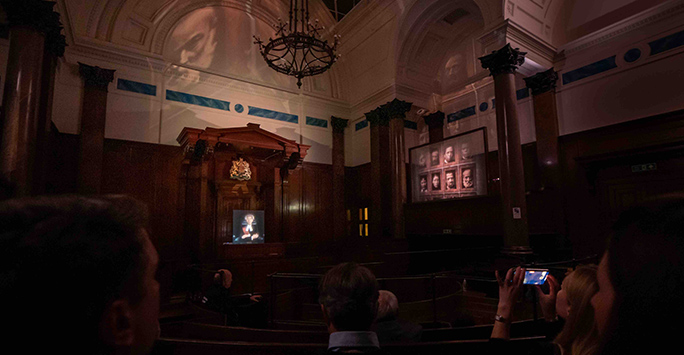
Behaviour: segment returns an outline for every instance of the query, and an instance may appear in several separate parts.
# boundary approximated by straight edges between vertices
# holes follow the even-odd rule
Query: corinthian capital
[[[532,90],[532,95],[537,95],[548,91],[555,90],[558,77],[557,73],[552,68],[546,71],[538,73],[530,77],[524,78],[527,87]]]
[[[520,52],[519,49],[514,49],[507,43],[504,47],[499,50],[495,51],[488,55],[478,58],[481,62],[482,67],[490,71],[490,75],[495,76],[504,73],[514,73],[520,65],[524,63],[526,52]]]
[[[39,0],[24,0],[20,1],[14,0],[0,0],[0,4],[7,15],[7,19],[11,26],[25,26],[33,28],[45,35],[46,48],[58,56],[63,56],[66,44],[66,40],[62,32],[63,27],[60,21],[60,14],[52,10],[56,2]]]
[[[112,82],[114,78],[114,74],[115,70],[103,69],[99,67],[87,65],[79,62],[79,72],[81,76],[84,81],[85,85],[97,87],[98,88],[107,91],[108,84]]]
[[[334,116],[331,116],[331,123],[333,130],[333,132],[339,133],[343,133],[345,128],[346,128],[348,123],[348,119],[345,119]]]

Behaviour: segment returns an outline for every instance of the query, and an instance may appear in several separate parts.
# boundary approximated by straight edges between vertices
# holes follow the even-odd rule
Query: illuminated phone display
[[[523,284],[532,285],[540,285],[544,284],[548,275],[548,269],[527,269],[525,273],[525,278],[524,276]]]

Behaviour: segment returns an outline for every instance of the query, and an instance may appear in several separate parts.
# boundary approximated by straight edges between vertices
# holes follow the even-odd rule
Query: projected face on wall
[[[434,150],[430,152],[431,156],[431,166],[438,166],[440,163],[439,158],[440,158],[438,150]]]
[[[435,173],[433,174],[432,175],[432,190],[441,190],[441,184],[440,175],[439,173]]]
[[[455,161],[454,150],[453,146],[448,146],[445,148],[444,155],[444,160],[445,164],[453,163]]]
[[[447,190],[454,190],[457,188],[456,185],[455,170],[445,171],[446,189]]]
[[[225,6],[207,6],[190,12],[179,20],[171,30],[164,47],[163,55],[165,59],[177,66],[170,67],[169,72],[178,76],[189,75],[193,78],[214,73],[231,77],[239,77],[258,82],[266,82],[283,86],[296,86],[296,80],[289,76],[280,74],[269,68],[259,52],[258,47],[254,45],[252,36],[256,35],[266,39],[273,36],[273,30],[265,19],[238,9]]]
[[[471,159],[472,156],[470,144],[469,142],[465,142],[461,144],[461,159],[463,160],[467,160]]]
[[[462,188],[467,189],[471,189],[474,187],[473,172],[473,168],[464,168],[462,172]]]

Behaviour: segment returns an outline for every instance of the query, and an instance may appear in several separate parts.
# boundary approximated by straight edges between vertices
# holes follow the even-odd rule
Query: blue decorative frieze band
[[[171,101],[175,101],[184,103],[206,107],[213,108],[226,111],[230,111],[230,102],[220,100],[184,93],[170,90],[166,90],[166,99]]]
[[[117,89],[121,90],[126,91],[148,95],[152,96],[156,96],[156,91],[157,87],[154,85],[147,84],[129,80],[123,79],[117,79]]]
[[[447,121],[450,123],[476,114],[476,110],[475,106],[471,106],[471,107],[466,108],[456,112],[447,115]]]
[[[328,126],[328,122],[327,120],[306,116],[306,124],[312,126],[327,128]]]
[[[416,122],[408,120],[404,120],[404,127],[409,129],[416,130],[418,129],[418,125]]]
[[[361,121],[356,123],[355,126],[355,131],[358,131],[368,126],[369,123],[368,120],[365,119]]]
[[[517,100],[521,100],[525,98],[529,97],[529,88],[525,87],[516,91],[516,96]]]
[[[298,123],[298,116],[296,115],[289,114],[260,108],[249,106],[248,111],[248,115],[260,117],[265,118],[273,119],[290,123]]]
[[[684,30],[679,32],[675,33],[648,43],[650,50],[650,55],[655,55],[674,48],[684,45]]]
[[[616,55],[610,57],[593,63],[567,72],[562,75],[564,85],[598,74],[617,67],[616,60]]]

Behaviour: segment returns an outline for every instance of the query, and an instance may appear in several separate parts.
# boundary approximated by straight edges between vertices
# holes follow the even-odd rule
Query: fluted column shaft
[[[396,99],[367,113],[366,116],[371,125],[371,186],[372,190],[370,219],[371,223],[371,235],[386,238],[404,238],[404,219],[403,210],[406,199],[406,166],[405,155],[404,122],[405,115],[411,107],[411,103]]]
[[[20,1],[0,0],[10,26],[10,45],[3,98],[0,151],[1,197],[15,197],[39,194],[44,193],[44,180],[50,112],[45,100],[40,99],[48,96],[52,89],[52,82],[44,77],[43,72],[52,73],[55,63],[51,58],[63,55],[65,43],[59,18],[59,14],[53,11],[54,2],[31,0]]]
[[[556,72],[552,69],[538,73],[530,77],[524,79],[528,88],[532,90],[536,137],[538,165],[540,169],[542,186],[545,188],[557,189],[559,184],[559,153],[558,140],[559,132],[555,90],[558,77]]]
[[[483,67],[489,70],[494,79],[495,89],[498,152],[503,221],[504,241],[506,249],[510,251],[529,251],[529,242],[524,175],[516,97],[515,78],[515,69],[524,62],[524,54],[506,44],[502,49],[480,58]]]
[[[113,81],[115,71],[79,63],[79,71],[84,82],[84,88],[82,108],[79,160],[79,192],[86,194],[98,194],[101,190],[103,155],[104,151],[104,145],[105,123],[107,107],[108,84]]]
[[[347,235],[347,228],[345,208],[345,155],[344,132],[349,120],[331,116],[331,125],[333,129],[332,159],[333,171],[333,227],[333,235],[335,240],[339,240],[343,238]]]

